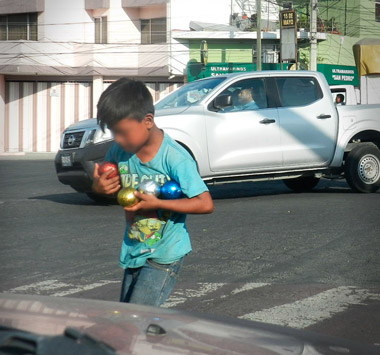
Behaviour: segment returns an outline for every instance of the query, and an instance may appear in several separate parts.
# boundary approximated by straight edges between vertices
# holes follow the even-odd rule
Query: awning
[[[34,12],[41,12],[45,10],[45,4],[44,0],[3,0],[1,1],[0,2],[0,14],[12,14]]]
[[[134,7],[142,7],[155,5],[159,5],[166,4],[167,2],[167,0],[122,0],[122,6],[123,8]]]
[[[239,31],[238,27],[223,24],[207,23],[195,21],[190,21],[189,26],[191,31]]]
[[[86,10],[104,9],[108,9],[110,6],[110,0],[85,0],[85,6]]]
[[[371,74],[380,74],[380,39],[365,38],[361,40],[354,44],[353,49],[358,75],[361,76]]]

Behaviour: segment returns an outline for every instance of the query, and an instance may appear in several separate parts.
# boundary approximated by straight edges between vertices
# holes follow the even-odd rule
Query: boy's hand
[[[137,191],[134,192],[135,195],[140,201],[136,204],[130,207],[124,207],[124,210],[128,212],[135,212],[139,210],[155,210],[160,209],[160,200],[156,197],[152,195],[148,194],[143,194]]]
[[[118,175],[112,178],[108,178],[109,175],[113,173],[113,170],[111,169],[103,174],[99,176],[99,166],[96,162],[95,165],[93,173],[93,180],[92,189],[95,193],[102,194],[112,194],[116,192],[120,189],[120,176]]]

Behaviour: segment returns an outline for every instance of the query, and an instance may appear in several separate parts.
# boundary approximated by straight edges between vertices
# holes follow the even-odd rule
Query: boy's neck
[[[150,135],[148,139],[138,152],[135,153],[136,155],[142,163],[146,163],[150,161],[154,158],[158,151],[161,145],[163,138],[164,134],[163,131],[156,126],[154,125],[152,129],[151,130]]]

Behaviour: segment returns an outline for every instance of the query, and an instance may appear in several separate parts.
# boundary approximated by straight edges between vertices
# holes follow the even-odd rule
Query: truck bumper
[[[79,192],[91,192],[92,180],[92,176],[95,163],[101,163],[104,159],[104,157],[110,147],[113,143],[113,141],[108,141],[103,143],[95,144],[90,145],[84,148],[67,149],[58,151],[55,158],[55,164],[58,180],[62,183],[70,186],[75,190]],[[62,164],[65,159],[66,164]]]

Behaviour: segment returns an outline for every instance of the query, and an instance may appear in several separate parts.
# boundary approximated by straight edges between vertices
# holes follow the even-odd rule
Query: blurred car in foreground
[[[0,354],[39,354],[43,355],[78,354],[192,354],[311,354],[356,354],[367,355],[380,353],[380,349],[374,346],[358,345],[345,340],[268,324],[228,318],[207,317],[180,311],[129,304],[92,300],[31,295],[0,294]]]

